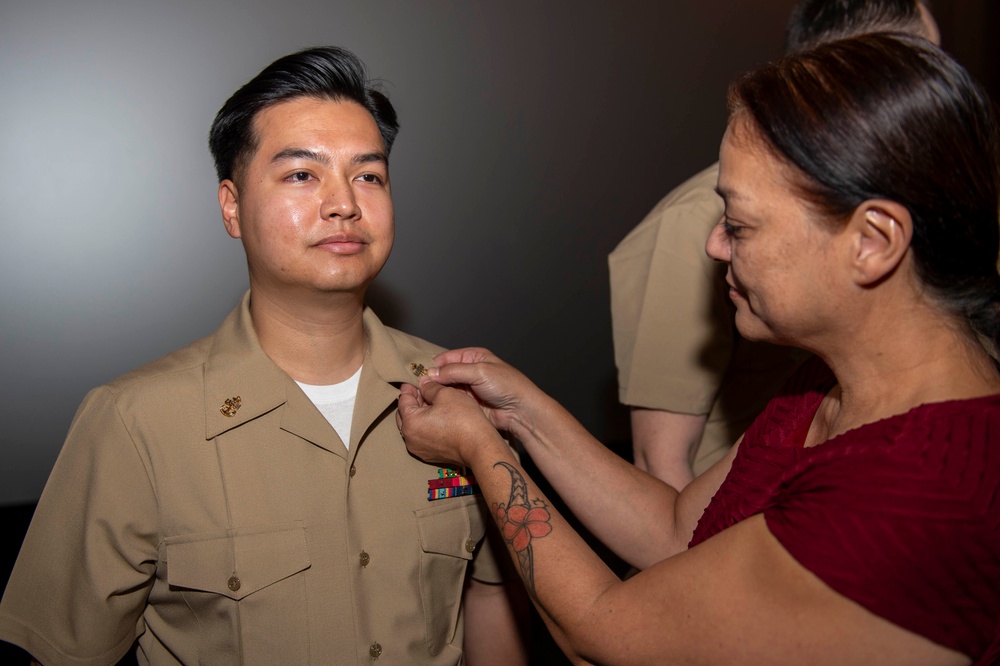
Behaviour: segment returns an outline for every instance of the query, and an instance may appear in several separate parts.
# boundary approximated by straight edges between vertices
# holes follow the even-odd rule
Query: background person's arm
[[[666,482],[679,492],[694,479],[693,462],[704,431],[707,414],[687,414],[655,409],[631,408],[631,421],[633,460],[638,468]]]
[[[528,663],[526,639],[526,619],[529,606],[523,589],[516,577],[510,582],[490,584],[469,577],[463,596],[465,631],[464,640],[465,662],[469,666],[522,666]]]
[[[621,241],[609,257],[612,328],[620,403],[630,407],[634,464],[680,490],[694,478],[693,466],[708,415],[713,408],[733,350],[733,310],[727,294],[721,268],[704,253],[706,239],[723,214],[724,204],[714,190],[718,175],[716,164],[682,183],[658,203],[645,219]]]

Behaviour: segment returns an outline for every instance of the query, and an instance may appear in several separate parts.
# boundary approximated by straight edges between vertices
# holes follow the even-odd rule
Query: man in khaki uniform
[[[474,495],[428,501],[428,481],[441,473],[407,454],[393,417],[401,383],[414,382],[440,348],[384,326],[364,304],[364,293],[389,256],[394,232],[387,157],[398,127],[390,101],[369,85],[362,64],[350,53],[333,47],[307,50],[278,60],[233,95],[217,115],[209,138],[220,180],[219,197],[225,228],[246,248],[251,289],[215,334],[91,391],[79,410],[36,512],[0,607],[0,638],[21,645],[43,664],[113,664],[135,644],[140,664],[446,664],[517,663],[525,661],[497,567],[484,540],[485,509]]]
[[[718,164],[703,170],[667,195],[609,256],[612,319],[620,402],[631,407],[634,464],[680,489],[723,457],[805,355],[800,350],[744,340],[734,328],[734,309],[724,281],[725,268],[714,265],[704,252],[706,238],[725,212],[722,200],[715,192]],[[885,31],[911,32],[938,44],[940,36],[930,11],[922,0],[803,0],[794,8],[788,27],[786,49],[791,52],[819,43],[866,32]]]

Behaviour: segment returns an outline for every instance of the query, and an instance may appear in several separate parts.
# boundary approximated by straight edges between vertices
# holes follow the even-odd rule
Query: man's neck
[[[280,294],[277,298],[267,290],[251,288],[251,302],[250,309],[253,325],[263,350],[282,370],[295,380],[305,384],[328,385],[341,382],[351,377],[362,364],[366,349],[366,340],[362,324],[363,294]]]

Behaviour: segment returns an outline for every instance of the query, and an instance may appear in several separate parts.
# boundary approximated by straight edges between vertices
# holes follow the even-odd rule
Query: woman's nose
[[[727,262],[730,260],[730,239],[724,228],[722,218],[713,228],[707,240],[705,250],[707,255],[712,259],[716,261]]]

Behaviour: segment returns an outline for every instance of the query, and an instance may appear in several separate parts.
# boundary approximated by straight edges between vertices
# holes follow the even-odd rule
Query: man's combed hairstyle
[[[994,107],[986,94],[957,62],[926,40],[904,35],[872,34],[826,44],[781,59],[743,77],[730,88],[731,121],[739,131],[762,140],[764,146],[789,166],[793,183],[828,225],[843,222],[866,200],[885,199],[904,205],[912,217],[913,233],[910,247],[917,275],[930,294],[964,322],[996,359],[1000,329],[1000,278],[996,269],[1000,242],[1000,133]]]
[[[255,133],[254,120],[260,111],[275,104],[303,97],[355,102],[371,113],[382,137],[386,154],[390,151],[398,130],[397,116],[389,100],[368,77],[363,63],[351,52],[338,47],[329,46],[306,49],[278,59],[233,94],[218,112],[209,131],[209,147],[214,159],[219,181],[236,179],[242,174],[257,148],[258,138]]]
[[[901,32],[926,36],[919,5],[926,4],[920,0],[803,0],[793,10],[786,30],[786,54],[812,47],[820,43],[872,32]]]

